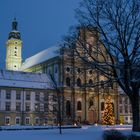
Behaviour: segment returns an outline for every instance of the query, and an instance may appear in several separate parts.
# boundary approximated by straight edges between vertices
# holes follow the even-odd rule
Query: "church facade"
[[[117,84],[110,85],[104,86],[99,85],[95,87],[91,86],[95,83],[104,80],[105,77],[100,74],[99,72],[94,69],[89,68],[85,63],[80,60],[73,49],[68,47],[61,47],[58,45],[49,48],[35,55],[28,58],[21,64],[22,57],[21,56],[22,52],[21,50],[22,46],[22,42],[20,37],[14,33],[21,35],[17,31],[13,33],[13,31],[9,34],[9,38],[7,42],[7,49],[6,68],[10,70],[14,70],[28,72],[37,73],[41,73],[53,76],[58,86],[61,90],[61,94],[63,95],[62,107],[63,111],[62,114],[64,123],[68,124],[76,121],[80,123],[88,123],[92,124],[97,123],[102,123],[102,117],[105,105],[105,101],[108,95],[109,97],[110,95],[112,104],[115,117],[115,123],[132,123],[131,111],[131,107],[128,98],[124,94],[120,94],[120,92]],[[13,23],[13,30],[17,29],[17,23],[15,20]],[[18,51],[17,55],[14,55],[16,51],[15,52],[15,47],[17,47],[19,51]],[[10,58],[8,52],[13,52],[10,60],[8,59]],[[9,40],[13,42],[9,46]],[[19,41],[16,46],[15,41]],[[15,63],[14,59],[18,61]]]

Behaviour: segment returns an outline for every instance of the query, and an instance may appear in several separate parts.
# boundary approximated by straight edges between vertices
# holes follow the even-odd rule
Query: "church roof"
[[[36,73],[30,73],[24,72],[12,71],[0,70],[0,86],[3,87],[3,86],[6,87],[13,87],[26,88],[43,89],[52,89],[52,83],[51,81],[46,74]]]
[[[38,53],[37,54],[30,57],[26,59],[25,58],[25,62],[22,64],[20,71],[21,69],[21,71],[36,65],[46,61],[50,59],[60,55],[60,46],[53,46],[51,47],[46,49]]]

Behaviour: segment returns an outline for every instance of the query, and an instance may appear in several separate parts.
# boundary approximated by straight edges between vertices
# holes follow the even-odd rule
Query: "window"
[[[35,103],[35,111],[40,111],[40,107],[39,103]]]
[[[11,93],[10,92],[6,92],[6,99],[11,99]]]
[[[77,70],[78,73],[81,73],[81,69],[79,67]]]
[[[93,82],[91,78],[89,81],[89,85],[93,85]]]
[[[54,71],[56,74],[58,71],[58,67],[56,65]]]
[[[81,84],[81,79],[79,77],[77,80],[77,86],[79,86],[80,88]]]
[[[24,119],[26,120],[25,121],[26,125],[29,125],[30,123],[30,118],[28,117]]]
[[[69,100],[67,100],[66,103],[66,114],[69,118],[71,115],[71,104]]]
[[[15,124],[18,125],[20,124],[20,117],[16,117],[15,120]]]
[[[38,101],[40,100],[40,96],[39,93],[36,93],[35,96],[35,100]]]
[[[128,98],[125,98],[124,103],[127,104],[128,104]]]
[[[125,113],[128,113],[128,106],[127,105],[123,106],[125,107]]]
[[[21,98],[21,94],[20,93],[16,93],[16,100],[20,100]]]
[[[133,107],[129,106],[129,112],[132,113],[132,108]]]
[[[30,111],[30,103],[26,103],[25,109],[27,110],[25,111]]]
[[[16,111],[21,111],[21,104],[22,103],[18,102],[16,104]]]
[[[119,100],[119,104],[122,104],[122,98],[120,96]]]
[[[92,70],[90,70],[89,72],[90,76],[92,74]]]
[[[30,94],[28,93],[26,93],[26,100],[30,100]]]
[[[39,125],[39,118],[35,118],[35,124],[38,125]]]
[[[68,66],[66,69],[67,72],[70,72],[70,68]]]
[[[92,100],[90,98],[89,104],[89,108],[94,105]]]
[[[10,102],[6,102],[5,105],[5,109],[6,111],[10,111],[11,109],[11,103]]]
[[[101,111],[104,111],[104,102],[101,102]]]
[[[71,82],[69,81],[71,81],[69,77],[67,77],[66,80],[66,84],[67,86],[71,86]]]
[[[128,117],[125,117],[125,120],[128,121]]]
[[[44,120],[44,121],[45,126],[48,122],[48,119],[46,117]]]
[[[5,125],[10,125],[10,117],[6,117],[5,120]]]
[[[82,106],[81,101],[78,101],[77,104],[77,109],[78,111],[82,110]]]
[[[119,112],[122,113],[123,113],[123,107],[121,105],[119,108]]]
[[[44,111],[48,111],[48,104],[46,103],[44,103]]]

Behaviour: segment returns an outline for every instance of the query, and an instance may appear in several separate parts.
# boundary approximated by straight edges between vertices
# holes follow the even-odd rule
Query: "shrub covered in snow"
[[[127,140],[127,137],[120,132],[116,130],[106,130],[108,131],[104,131],[103,135],[103,139],[106,140]]]
[[[131,134],[128,138],[128,140],[140,140],[140,136],[132,135]]]

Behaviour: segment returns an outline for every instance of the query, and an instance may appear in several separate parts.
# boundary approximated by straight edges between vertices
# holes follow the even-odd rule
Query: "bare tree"
[[[116,82],[127,95],[131,101],[133,118],[133,131],[140,131],[139,93],[140,83],[140,77],[138,73],[140,66],[140,4],[139,0],[105,0],[107,1],[101,0],[83,0],[80,4],[80,8],[76,10],[77,17],[81,25],[80,29],[74,31],[70,36],[68,42],[69,43],[75,42],[77,47],[76,46],[76,50],[81,59],[89,65],[89,67],[96,69],[100,72],[100,74],[104,75],[109,83]]]
[[[53,75],[51,74],[50,73],[50,77],[52,81],[52,87],[53,87],[56,94],[55,99],[54,97],[56,104],[52,104],[53,109],[56,109],[54,110],[56,113],[59,127],[59,133],[62,134],[62,101],[63,97],[62,94],[61,89],[58,85]]]

